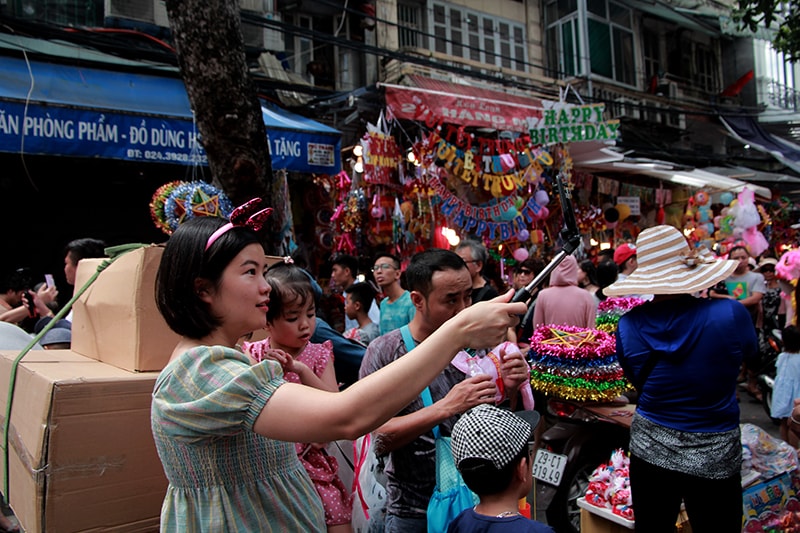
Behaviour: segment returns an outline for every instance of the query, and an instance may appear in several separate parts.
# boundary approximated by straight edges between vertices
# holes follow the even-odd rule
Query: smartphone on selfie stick
[[[573,206],[571,191],[565,186],[563,174],[559,172],[556,178],[556,182],[561,206],[564,217],[564,227],[560,230],[560,235],[563,242],[562,248],[537,276],[528,284],[515,293],[512,302],[527,302],[529,307],[535,301],[531,297],[536,288],[543,283],[546,278],[565,258],[576,250],[581,241],[580,233],[578,229]]]

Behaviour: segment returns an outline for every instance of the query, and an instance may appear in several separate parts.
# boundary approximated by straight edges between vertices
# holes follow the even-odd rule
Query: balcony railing
[[[800,92],[791,87],[785,85],[774,81],[769,81],[767,88],[767,98],[770,105],[783,109],[796,112],[800,111]]]

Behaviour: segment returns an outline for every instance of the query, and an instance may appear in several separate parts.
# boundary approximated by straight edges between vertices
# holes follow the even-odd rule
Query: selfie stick
[[[565,225],[560,232],[563,243],[562,248],[544,269],[528,284],[517,291],[511,302],[528,302],[529,307],[533,302],[532,295],[538,286],[542,284],[546,277],[569,255],[573,253],[580,243],[580,234],[578,229],[572,204],[571,192],[566,187],[560,172],[556,179],[561,206],[564,217]]]

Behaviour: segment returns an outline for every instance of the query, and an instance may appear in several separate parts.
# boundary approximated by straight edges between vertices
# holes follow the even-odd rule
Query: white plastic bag
[[[354,472],[353,483],[353,504],[352,525],[355,533],[367,533],[371,521],[378,520],[382,523],[382,517],[385,510],[386,494],[386,478],[383,459],[375,454],[372,436],[368,434],[353,441]]]

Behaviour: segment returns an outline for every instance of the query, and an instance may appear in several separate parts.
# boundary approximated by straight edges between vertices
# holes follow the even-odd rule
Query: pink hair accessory
[[[205,252],[224,234],[234,227],[248,227],[254,231],[258,232],[263,226],[267,218],[272,212],[272,208],[268,208],[259,209],[262,202],[262,198],[254,198],[233,210],[230,217],[230,221],[216,230],[208,239],[205,248]]]

